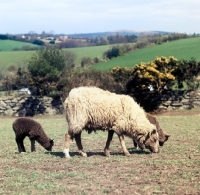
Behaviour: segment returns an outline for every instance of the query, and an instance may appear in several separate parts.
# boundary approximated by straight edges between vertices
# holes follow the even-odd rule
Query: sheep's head
[[[54,141],[52,140],[50,140],[47,147],[45,147],[46,150],[51,151],[52,151],[52,148],[54,144]]]
[[[163,133],[163,135],[159,136],[159,145],[162,146],[163,146],[166,141],[167,141],[170,136],[170,135]]]
[[[159,151],[159,136],[157,130],[154,129],[148,133],[144,141],[145,148],[149,149],[150,151],[154,153],[158,153]]]

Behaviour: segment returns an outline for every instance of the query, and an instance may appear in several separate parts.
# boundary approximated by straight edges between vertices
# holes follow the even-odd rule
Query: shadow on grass
[[[62,152],[45,152],[46,154],[50,154],[50,155],[62,158],[65,158],[65,154]],[[100,156],[104,156],[106,155],[102,152],[87,152],[87,157],[95,156],[96,155]],[[77,156],[81,156],[79,152],[70,152],[70,156],[72,157]]]
[[[138,150],[134,148],[128,148],[129,153],[132,154],[148,154],[152,153],[150,151],[140,150],[140,149]],[[102,156],[106,157],[107,156],[103,153],[105,152],[85,152],[87,153],[87,157],[98,156]],[[62,158],[65,158],[65,156],[63,152],[45,152],[45,154],[50,154],[50,155]],[[124,153],[122,152],[110,152],[110,155],[113,156],[124,156]],[[79,152],[70,152],[70,156],[73,157],[77,156],[81,156]]]
[[[139,149],[133,148],[128,148],[129,153],[132,154],[151,154],[151,152],[149,151]]]

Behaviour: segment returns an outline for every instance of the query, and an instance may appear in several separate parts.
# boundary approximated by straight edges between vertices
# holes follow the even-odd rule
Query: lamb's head
[[[158,153],[159,151],[159,137],[158,133],[156,129],[153,129],[153,130],[149,132],[146,136],[145,140],[144,141],[145,148],[149,149],[150,151],[154,153]]]
[[[53,140],[49,140],[48,143],[45,144],[45,149],[48,151],[52,151],[52,148],[54,144],[54,141]]]

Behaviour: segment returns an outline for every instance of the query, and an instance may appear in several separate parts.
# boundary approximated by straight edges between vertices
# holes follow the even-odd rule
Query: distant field
[[[29,43],[17,41],[11,40],[0,40],[0,51],[13,51],[13,49],[18,48],[22,48],[23,46],[36,47],[37,47],[37,45]]]
[[[196,38],[191,38],[174,41],[166,43],[161,45],[157,45],[150,47],[138,50],[117,58],[113,59],[109,61],[100,63],[93,66],[95,69],[104,70],[110,70],[114,67],[118,66],[123,67],[132,67],[136,64],[138,64],[141,62],[148,62],[153,60],[157,57],[164,56],[166,57],[173,56],[178,59],[184,59],[188,60],[192,58],[192,57],[200,61],[200,57],[199,53],[200,49],[200,38],[198,37]],[[112,45],[107,45],[103,46],[86,47],[76,48],[64,49],[64,51],[71,51],[75,53],[76,57],[75,64],[76,66],[80,65],[81,59],[84,57],[89,57],[92,59],[96,57],[102,58],[104,52],[109,49]],[[23,61],[30,56],[33,51],[12,51],[10,52],[0,52],[0,66],[6,68],[10,65],[14,64],[18,66],[23,66]]]
[[[24,62],[23,61],[27,58],[31,56],[31,54],[35,51],[11,51],[9,52],[0,52],[0,65],[1,67],[5,67],[5,69],[11,65],[16,64],[14,65],[20,66],[24,66]],[[104,46],[85,47],[77,48],[64,49],[64,51],[71,51],[75,53],[76,57],[76,59],[75,64],[78,65],[80,64],[82,58],[85,57],[89,57],[92,59],[96,57],[102,58],[103,53],[110,48],[110,45],[106,45]]]
[[[11,65],[16,65],[18,67],[24,67],[24,60],[30,56],[34,51],[14,51],[10,52],[0,52],[0,64],[1,70],[5,70]]]
[[[71,51],[75,53],[76,55],[76,65],[79,65],[81,63],[81,59],[84,57],[91,57],[89,58],[94,59],[96,57],[100,58],[101,60],[103,56],[103,53],[111,47],[111,45],[105,45],[103,46],[96,46],[88,47],[74,48],[70,48],[65,50],[70,51]]]
[[[141,62],[147,62],[152,61],[157,57],[164,56],[166,57],[173,56],[178,59],[184,59],[188,60],[192,58],[192,57],[199,61],[200,61],[200,57],[199,53],[200,49],[200,37],[196,38],[191,38],[174,41],[170,42],[160,45],[156,45],[151,47],[138,50],[125,55],[114,59],[107,62],[103,62],[96,65],[95,66],[96,69],[103,70],[109,70],[116,66],[125,67],[132,67],[137,64]]]

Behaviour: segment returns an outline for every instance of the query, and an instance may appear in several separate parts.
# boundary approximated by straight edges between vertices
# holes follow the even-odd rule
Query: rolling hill
[[[12,51],[8,52],[0,52],[0,66],[2,71],[2,68],[5,69],[11,65],[24,66],[24,60],[30,57],[31,55],[34,51]],[[85,47],[78,48],[74,48],[64,49],[64,51],[70,51],[75,53],[76,57],[75,64],[76,66],[80,64],[82,58],[85,57],[89,57],[92,59],[96,57],[101,58],[102,58],[103,53],[111,47],[110,45],[107,45],[103,46]]]
[[[157,57],[165,56],[166,57],[173,56],[179,60],[182,59],[188,60],[192,58],[194,58],[198,61],[200,61],[200,57],[199,53],[200,49],[200,37],[195,37],[197,38],[190,38],[178,40],[159,45],[155,45],[147,48],[141,49],[138,50],[116,58],[106,62],[102,62],[94,66],[95,69],[104,70],[111,70],[112,68],[117,66],[122,67],[132,67],[141,62],[146,62],[153,61]]]
[[[0,50],[1,52],[8,51],[12,51],[12,50],[17,48],[20,49],[23,47],[28,46],[32,48],[38,47],[37,45],[30,43],[23,42],[19,41],[9,40],[0,40]]]
[[[164,56],[166,57],[173,56],[178,59],[184,59],[188,60],[194,58],[200,62],[200,57],[199,53],[200,49],[200,37],[196,37],[194,38],[190,38],[164,43],[166,44],[156,45],[146,48],[137,50],[120,57],[118,57],[106,62],[103,62],[93,65],[94,68],[100,70],[110,70],[114,67],[118,66],[123,67],[132,67],[137,64],[141,62],[147,62],[155,60],[156,57]],[[24,60],[29,57],[35,51],[13,51],[9,52],[9,51],[5,52],[1,51],[0,54],[0,64],[1,70],[6,68],[11,65],[24,66]],[[96,57],[102,58],[103,53],[111,47],[111,45],[104,45],[106,46],[83,47],[79,48],[75,48],[65,49],[66,50],[74,52],[76,56],[75,65],[79,65],[82,57],[89,57],[92,59]]]

